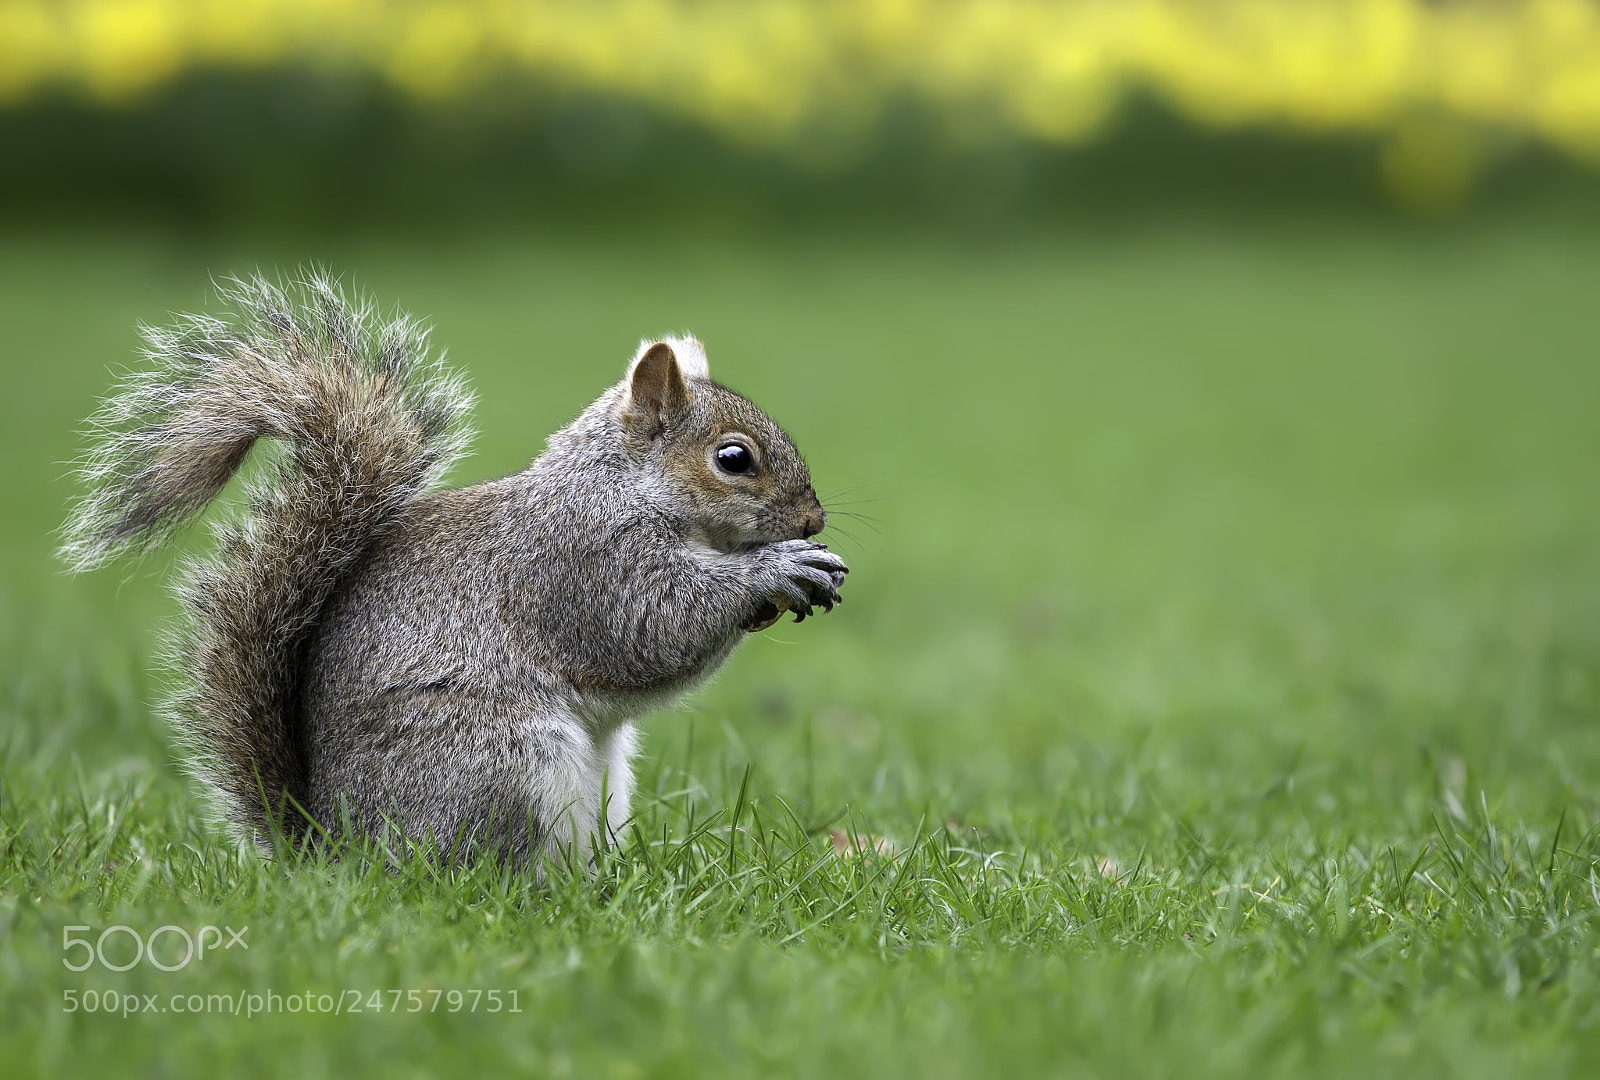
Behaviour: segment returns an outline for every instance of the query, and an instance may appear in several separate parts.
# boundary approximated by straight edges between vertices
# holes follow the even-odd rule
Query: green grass
[[[179,243],[155,236],[13,236],[0,249],[0,453],[0,1028],[9,1070],[45,1074],[349,1076],[380,1061],[388,1071],[560,1075],[1589,1076],[1600,1062],[1600,430],[1600,231],[1527,220],[1415,234],[1349,221],[1071,233],[985,245],[888,237],[384,240]],[[481,867],[442,875],[420,865],[282,866],[237,852],[204,820],[151,710],[153,629],[174,612],[159,583],[167,559],[79,580],[61,576],[49,561],[78,423],[134,348],[133,323],[206,304],[206,275],[324,258],[388,301],[427,315],[482,394],[479,447],[458,480],[513,470],[613,378],[639,335],[689,326],[708,341],[715,373],[774,412],[807,453],[820,489],[872,520],[839,519],[853,572],[838,612],[753,639],[689,708],[649,720],[636,830],[597,872],[536,885]],[[420,1012],[267,1016],[65,1013],[65,992],[147,995],[330,994],[420,991]],[[63,926],[248,926],[248,948],[214,952],[177,973],[64,969]],[[516,990],[521,1013],[449,1012],[452,990]],[[827,830],[887,837],[895,856],[834,857]]]

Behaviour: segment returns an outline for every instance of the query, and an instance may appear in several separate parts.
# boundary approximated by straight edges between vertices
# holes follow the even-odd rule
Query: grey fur
[[[728,657],[743,635],[789,609],[802,619],[816,603],[832,609],[847,567],[810,537],[826,524],[804,464],[788,437],[750,402],[706,379],[699,343],[677,339],[643,347],[628,375],[561,431],[526,471],[473,487],[427,493],[465,445],[468,395],[426,350],[426,335],[404,317],[381,323],[368,302],[351,303],[323,276],[284,292],[258,279],[222,290],[240,309],[235,323],[188,316],[170,331],[145,330],[152,372],[130,379],[97,418],[102,438],[83,470],[91,489],[72,517],[62,555],[79,570],[160,541],[195,515],[219,492],[260,436],[281,437],[290,447],[279,468],[251,494],[251,514],[179,585],[191,626],[178,652],[186,685],[170,712],[196,772],[219,793],[226,817],[259,841],[279,818],[293,836],[308,828],[285,795],[326,828],[348,822],[369,833],[391,823],[453,849],[553,855],[625,820],[632,786],[633,719],[694,689]],[[759,467],[743,477],[718,471],[715,449],[732,439],[749,446]],[[677,364],[672,348],[694,351],[694,363]]]

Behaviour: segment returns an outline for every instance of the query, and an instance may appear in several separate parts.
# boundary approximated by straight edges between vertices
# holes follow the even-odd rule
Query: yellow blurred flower
[[[1410,175],[1402,163],[1422,152],[1417,117],[1445,117],[1456,131],[1493,131],[1544,138],[1585,158],[1600,160],[1600,7],[1587,0],[768,0],[0,0],[0,102],[19,103],[50,88],[78,88],[107,103],[134,103],[188,70],[306,63],[368,71],[419,99],[472,94],[490,74],[522,72],[550,91],[600,92],[633,99],[744,141],[800,150],[810,131],[858,127],[900,100],[918,102],[961,121],[976,115],[1021,137],[1065,144],[1094,136],[1130,91],[1152,93],[1201,126],[1269,125],[1304,130],[1366,133],[1387,139],[1385,174]]]

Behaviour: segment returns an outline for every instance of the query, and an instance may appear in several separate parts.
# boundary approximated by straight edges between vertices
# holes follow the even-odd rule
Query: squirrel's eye
[[[727,443],[717,449],[716,454],[717,464],[723,471],[734,474],[746,474],[753,470],[753,456],[747,448],[737,443]]]

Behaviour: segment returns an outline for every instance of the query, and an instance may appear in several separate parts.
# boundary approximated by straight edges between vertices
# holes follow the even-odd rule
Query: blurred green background
[[[1006,1067],[1056,1075],[1585,1073],[1600,1052],[1600,898],[1548,900],[1541,853],[1592,881],[1600,806],[1600,217],[1592,155],[1600,128],[1600,17],[1588,3],[333,4],[0,3],[0,699],[6,1036],[41,1073],[99,1056],[269,1071],[275,1045],[301,1077],[337,1072],[369,1053],[610,1072],[786,1069],[751,1048],[781,1028],[790,1064],[925,1074]],[[55,1012],[59,923],[144,919],[28,868],[62,806],[95,820],[120,789],[149,791],[151,845],[215,844],[162,823],[198,815],[157,715],[156,628],[176,613],[161,584],[172,557],[73,580],[51,561],[83,418],[137,353],[136,325],[209,306],[211,277],[313,264],[425,318],[479,393],[478,440],[456,483],[516,470],[620,372],[640,336],[689,329],[707,342],[714,374],[773,413],[805,451],[853,572],[838,612],[753,638],[688,710],[647,722],[644,788],[670,787],[678,763],[717,799],[753,763],[756,789],[827,825],[851,820],[899,845],[938,821],[982,864],[1030,848],[1040,875],[1098,877],[1153,860],[1182,901],[1112,935],[1089,920],[1030,944],[965,910],[962,935],[777,947],[759,940],[753,979],[732,930],[642,939],[637,970],[586,964],[537,975],[566,1027],[470,1044],[461,1029],[155,1025],[123,1029]],[[1312,933],[1286,913],[1216,935],[1209,915],[1242,885],[1339,870],[1397,849],[1454,898],[1480,886],[1487,915]],[[165,905],[252,908],[266,937],[258,976],[304,972],[314,953],[264,899],[173,886]],[[1506,854],[1503,871],[1449,881],[1441,821]],[[439,933],[446,979],[477,946],[460,928]],[[528,929],[529,950],[559,960],[568,941]],[[636,946],[619,930],[598,949],[616,965]],[[1514,905],[1516,872],[1532,875],[1532,909]]]

